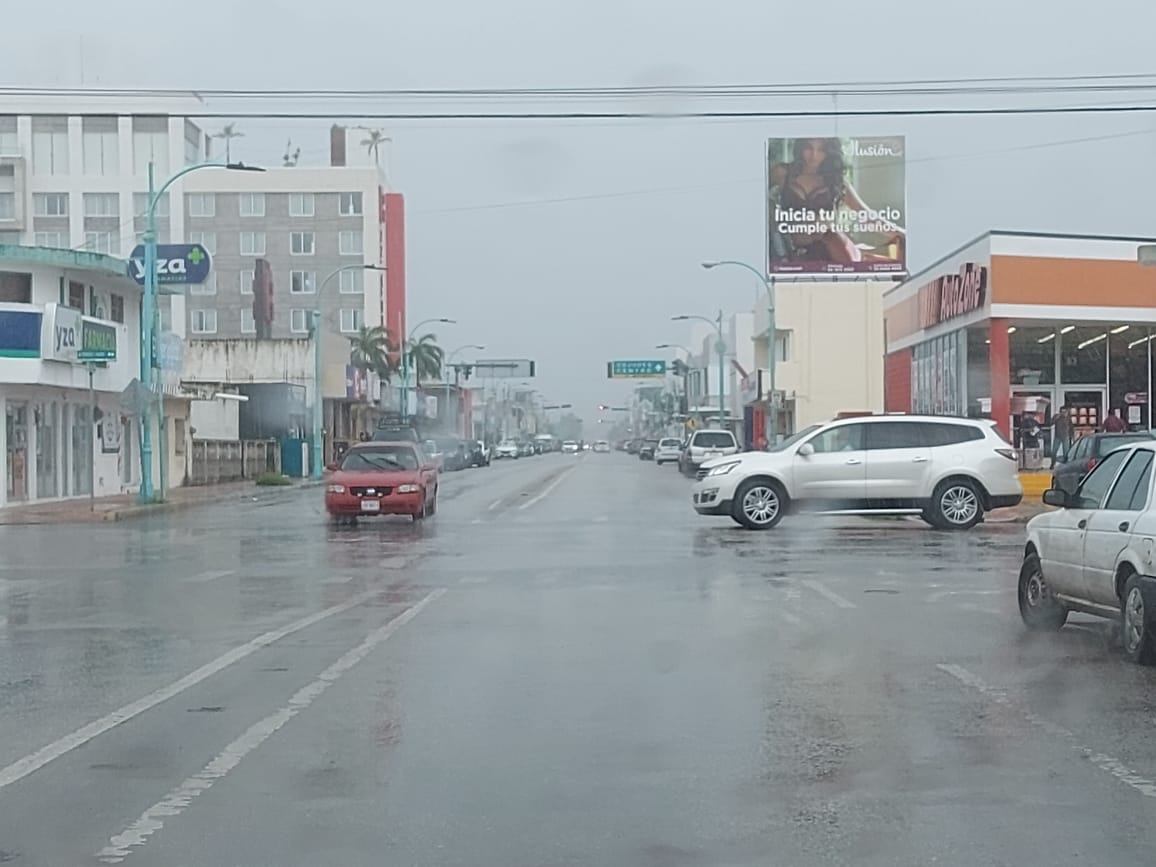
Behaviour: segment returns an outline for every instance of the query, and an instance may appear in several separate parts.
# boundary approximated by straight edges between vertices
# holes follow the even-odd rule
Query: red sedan
[[[434,514],[437,508],[438,476],[436,466],[426,457],[417,444],[405,442],[367,442],[352,446],[342,457],[339,465],[331,465],[325,488],[325,508],[336,521],[379,515],[410,515],[415,522]]]

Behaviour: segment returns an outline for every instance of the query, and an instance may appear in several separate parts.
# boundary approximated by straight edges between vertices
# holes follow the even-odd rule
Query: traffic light
[[[605,411],[609,409],[609,406],[604,404],[599,404],[597,408],[601,411]]]

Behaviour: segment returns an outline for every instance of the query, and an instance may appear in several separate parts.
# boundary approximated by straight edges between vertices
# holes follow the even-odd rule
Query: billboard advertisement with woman
[[[871,137],[770,139],[767,148],[769,274],[906,273],[905,141],[902,136]]]

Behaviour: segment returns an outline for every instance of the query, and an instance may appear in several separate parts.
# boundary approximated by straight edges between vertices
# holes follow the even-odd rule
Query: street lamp
[[[726,346],[723,334],[723,313],[721,308],[715,321],[706,317],[695,315],[682,315],[671,317],[672,321],[680,321],[695,320],[702,321],[715,328],[717,333],[718,373],[719,403],[719,428],[726,428],[725,395],[725,354]]]
[[[156,281],[157,250],[156,210],[161,197],[175,181],[196,170],[216,168],[238,171],[264,172],[263,168],[237,163],[199,163],[187,166],[171,176],[158,190],[154,190],[154,163],[150,160],[147,167],[147,192],[146,225],[142,240],[144,251],[144,287],[141,310],[140,379],[146,389],[152,389],[153,351],[158,325],[157,285]],[[141,408],[141,482],[138,498],[143,505],[156,500],[152,476],[152,440],[147,405]],[[166,463],[164,400],[163,390],[158,389],[158,435],[162,451],[159,466],[162,493],[165,487]]]
[[[708,270],[722,266],[742,268],[754,274],[764,284],[767,294],[768,328],[768,371],[772,429],[769,433],[768,439],[775,440],[778,432],[778,408],[775,404],[776,372],[776,340],[777,334],[775,300],[775,282],[773,277],[746,263],[735,260],[701,262],[702,267]]]
[[[322,322],[321,297],[326,286],[341,273],[358,270],[383,272],[387,269],[380,265],[368,264],[350,264],[334,270],[323,279],[317,290],[317,307],[311,312],[314,362],[314,396],[312,418],[313,437],[312,450],[312,468],[311,477],[315,480],[322,479],[323,443],[322,431],[323,417],[321,327]]]
[[[459,353],[465,350],[469,349],[477,351],[483,351],[487,348],[483,345],[473,344],[466,344],[456,348],[447,355],[445,360],[446,362],[445,367],[447,370],[442,370],[445,375],[445,400],[448,409],[450,390],[450,383],[448,377],[448,368],[450,368],[453,358]]]
[[[428,324],[438,323],[443,324],[456,324],[456,320],[441,317],[422,320],[409,333],[408,337],[403,341],[400,349],[402,374],[401,413],[403,419],[408,418],[408,380],[409,376],[408,365],[408,346],[419,329]],[[415,394],[417,385],[415,381]]]
[[[685,353],[687,357],[687,362],[683,365],[682,384],[682,395],[680,401],[681,404],[685,404],[680,407],[680,412],[685,414],[689,409],[689,400],[687,392],[687,377],[689,370],[689,361],[693,354],[688,348],[680,344],[674,343],[663,343],[656,345],[655,349],[678,349]]]

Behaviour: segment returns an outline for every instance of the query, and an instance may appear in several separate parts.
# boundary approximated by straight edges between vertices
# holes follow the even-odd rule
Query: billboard
[[[858,274],[901,274],[906,272],[905,139],[901,136],[771,139],[767,142],[768,247],[768,273],[812,275]]]

